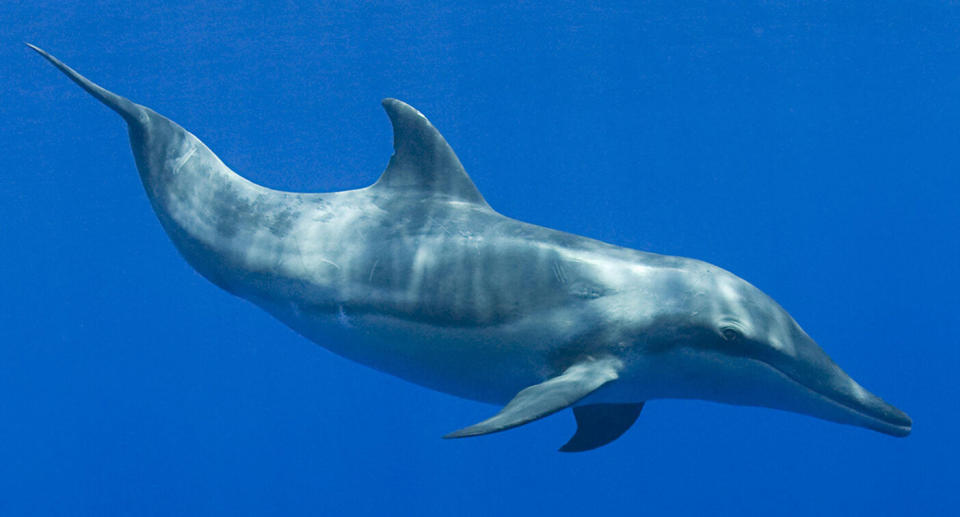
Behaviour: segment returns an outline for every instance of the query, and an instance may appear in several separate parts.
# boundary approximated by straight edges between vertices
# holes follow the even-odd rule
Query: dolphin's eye
[[[727,327],[722,329],[721,333],[724,339],[729,342],[734,342],[739,340],[742,338],[742,334],[736,330],[732,328]]]

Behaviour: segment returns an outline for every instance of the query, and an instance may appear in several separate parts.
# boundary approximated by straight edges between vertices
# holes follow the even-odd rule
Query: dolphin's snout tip
[[[868,426],[882,433],[897,437],[906,437],[912,432],[912,420],[906,413],[877,397],[871,395],[869,402],[864,406],[864,413],[873,420],[873,425]]]
[[[836,381],[833,383],[834,391],[825,397],[842,410],[842,414],[836,415],[837,418],[827,418],[869,429],[887,435],[897,437],[905,437],[912,433],[912,419],[904,412],[863,387],[836,367],[834,371]]]
[[[887,423],[891,426],[890,430],[887,434],[897,437],[905,437],[911,434],[912,428],[912,419],[904,412],[892,406],[889,407],[892,409],[890,418],[887,419]]]
[[[890,436],[901,438],[906,437],[910,435],[912,431],[912,425],[897,425],[895,426],[886,427],[883,429],[877,429],[882,433],[886,434]]]
[[[891,434],[892,436],[897,437],[906,437],[910,435],[912,431],[912,426],[907,426],[897,429],[899,430]]]

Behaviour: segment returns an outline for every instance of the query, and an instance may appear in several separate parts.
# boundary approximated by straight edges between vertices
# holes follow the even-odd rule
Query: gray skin
[[[43,51],[31,46],[86,90],[126,119],[136,164],[153,209],[176,248],[195,269],[219,287],[256,304],[309,339],[342,356],[415,383],[463,398],[507,406],[493,418],[447,436],[462,437],[504,430],[573,406],[581,429],[563,450],[588,450],[612,441],[632,424],[647,399],[690,398],[781,409],[906,437],[912,424],[908,416],[869,392],[844,373],[778,304],[751,284],[724,270],[698,260],[642,252],[510,219],[490,209],[441,135],[418,111],[392,98],[382,102],[394,127],[395,153],[382,177],[370,188],[321,194],[280,192],[257,185],[232,172],[197,138],[160,114],[98,87]]]

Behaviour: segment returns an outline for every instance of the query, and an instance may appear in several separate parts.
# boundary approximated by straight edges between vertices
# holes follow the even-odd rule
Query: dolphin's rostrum
[[[453,438],[500,432],[572,406],[579,429],[561,451],[586,451],[613,441],[633,424],[648,399],[691,398],[783,409],[902,437],[910,433],[910,417],[869,392],[844,373],[777,303],[747,282],[722,269],[700,261],[636,251],[510,219],[491,210],[442,136],[417,110],[395,99],[382,102],[393,125],[395,152],[381,178],[368,188],[324,194],[280,192],[256,185],[231,171],[197,138],[167,118],[97,86],[39,48],[31,46],[74,81],[126,120],[137,168],[156,215],[181,255],[202,275],[229,292],[253,302],[306,337],[336,353],[406,380],[457,396],[505,406],[492,418],[447,435]]]

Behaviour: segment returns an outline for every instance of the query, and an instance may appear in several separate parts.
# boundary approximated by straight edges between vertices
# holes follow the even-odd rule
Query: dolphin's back
[[[339,248],[340,253],[312,259],[317,264],[337,263],[320,268],[331,270],[337,306],[350,311],[385,313],[409,319],[447,326],[476,326],[503,323],[529,313],[561,305],[573,297],[599,297],[611,289],[596,281],[588,265],[572,259],[573,248],[543,241],[544,234],[554,232],[510,219],[491,211],[424,202],[422,206],[388,209],[376,223],[341,235],[342,242],[317,247]],[[361,231],[365,234],[361,241],[356,234]]]

